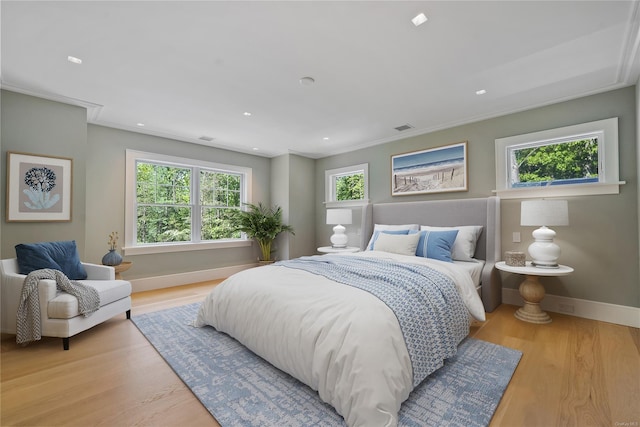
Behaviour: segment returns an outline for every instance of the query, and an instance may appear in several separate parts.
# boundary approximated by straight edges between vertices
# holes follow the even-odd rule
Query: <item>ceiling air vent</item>
[[[413,126],[409,124],[405,124],[394,128],[395,129],[398,131],[404,131],[413,128]]]
[[[209,142],[210,142],[214,140],[214,138],[212,137],[206,136],[202,136],[197,139],[204,141]]]

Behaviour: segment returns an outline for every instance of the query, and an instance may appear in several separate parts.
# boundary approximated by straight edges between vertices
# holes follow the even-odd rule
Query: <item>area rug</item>
[[[199,307],[197,303],[132,317],[134,323],[219,423],[222,427],[249,426],[263,427],[268,426],[306,427],[311,426],[345,426],[344,420],[331,406],[322,402],[316,392],[257,356],[228,335],[218,332],[212,327],[196,328],[191,326]],[[446,361],[445,365],[425,380],[402,406],[399,416],[399,426],[487,426],[522,356],[519,351],[467,337],[461,344],[456,356]]]

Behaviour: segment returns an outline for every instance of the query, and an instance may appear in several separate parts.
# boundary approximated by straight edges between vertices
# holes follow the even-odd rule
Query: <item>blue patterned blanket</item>
[[[452,281],[449,277],[430,267],[403,263],[387,260],[335,255],[317,255],[279,262],[274,265],[298,269],[322,276],[337,282],[364,290],[376,296],[392,310],[398,319],[411,361],[413,370],[413,385],[416,386],[430,374],[442,366],[445,359],[455,355],[458,344],[468,335],[470,322],[468,312]]]

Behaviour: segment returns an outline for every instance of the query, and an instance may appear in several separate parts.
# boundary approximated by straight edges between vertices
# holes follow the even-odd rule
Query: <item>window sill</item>
[[[183,252],[199,250],[205,250],[229,248],[240,247],[247,247],[252,245],[253,240],[223,240],[218,242],[196,243],[178,243],[157,245],[126,247],[122,248],[125,255],[136,255],[149,254],[166,253]]]
[[[343,208],[354,207],[361,207],[366,205],[370,202],[367,198],[366,200],[362,200],[340,201],[330,201],[324,202],[326,208],[340,208],[345,207]]]
[[[619,187],[627,182],[620,181],[613,183],[570,184],[564,185],[550,186],[544,187],[522,188],[503,190],[494,190],[495,194],[502,199],[520,199],[533,198],[556,197],[563,197],[593,195],[619,194]]]

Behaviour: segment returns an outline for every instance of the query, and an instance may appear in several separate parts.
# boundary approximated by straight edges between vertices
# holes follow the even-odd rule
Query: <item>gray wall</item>
[[[124,236],[125,150],[130,149],[252,168],[252,196],[255,201],[269,202],[270,161],[266,158],[131,132],[100,126],[88,125],[88,144],[90,154],[87,160],[87,182],[86,203],[87,207],[86,234],[86,259],[98,263],[106,251],[106,237],[112,231],[119,231],[120,236]],[[125,260],[134,261],[133,267],[126,273],[129,279],[179,273],[255,262],[258,256],[257,244],[251,247],[214,249],[171,253],[125,256]]]
[[[283,220],[294,228],[295,235],[285,233],[279,236],[276,241],[278,259],[286,259],[315,254],[315,229],[314,225],[316,221],[314,205],[315,200],[314,185],[314,160],[292,154],[286,154],[272,159],[271,195],[273,204],[283,207]]]
[[[2,166],[6,165],[6,151],[17,151],[68,157],[73,158],[73,197],[72,222],[66,223],[2,223],[1,256],[7,258],[15,256],[14,245],[24,242],[76,239],[80,254],[83,260],[98,263],[107,251],[107,236],[113,230],[124,236],[125,149],[131,149],[249,167],[253,169],[252,200],[269,202],[270,159],[261,157],[99,126],[86,124],[86,109],[2,90]],[[127,273],[127,278],[132,279],[252,263],[258,258],[257,246],[252,247],[217,249],[164,254],[125,256],[126,260],[133,261],[134,265]],[[0,180],[4,215],[5,173],[1,173]]]
[[[480,197],[490,196],[495,188],[495,139],[613,117],[619,117],[620,180],[626,181],[619,195],[609,195],[569,198],[570,226],[556,228],[557,240],[563,251],[559,262],[575,267],[575,274],[560,278],[543,278],[548,293],[563,296],[636,307],[640,307],[638,229],[638,199],[636,113],[635,87],[626,88],[456,127],[318,160],[316,164],[316,232],[319,244],[325,241],[324,237],[329,231],[321,219],[324,215],[324,170],[368,162],[370,179],[369,186],[370,198],[373,203]],[[469,191],[426,195],[400,196],[392,197],[390,187],[390,155],[454,143],[468,140],[469,172]],[[533,240],[531,234],[533,227],[519,226],[520,200],[502,200],[502,250],[525,250]],[[504,287],[517,288],[522,280],[518,275],[504,274]],[[350,245],[358,245],[355,225],[350,228]],[[512,234],[515,230],[521,232],[522,243],[511,243]]]
[[[86,111],[82,108],[2,90],[2,167],[6,166],[6,151],[14,151],[53,155],[73,158],[73,219],[67,223],[2,223],[0,253],[3,258],[15,256],[14,245],[21,242],[76,239],[82,258],[97,263],[106,251],[106,237],[112,231],[124,232],[124,164],[126,148],[234,164],[253,168],[253,200],[283,204],[287,218],[296,229],[296,235],[287,242],[288,257],[312,254],[317,246],[326,245],[332,230],[324,222],[324,170],[369,162],[370,197],[373,202],[389,202],[490,196],[495,186],[494,139],[612,117],[619,117],[620,149],[620,178],[626,182],[619,195],[569,198],[570,226],[557,228],[557,240],[563,249],[561,262],[577,269],[574,274],[562,278],[545,280],[548,293],[589,300],[639,307],[639,252],[637,118],[636,87],[627,88],[431,133],[315,161],[293,155],[270,159],[130,132],[86,124]],[[457,142],[468,139],[469,171],[469,191],[434,195],[390,197],[390,155]],[[208,250],[171,254],[130,256],[135,265],[126,275],[132,279],[254,262],[259,252],[254,248]],[[525,250],[531,240],[531,228],[519,226],[519,200],[502,200],[503,250]],[[516,288],[522,278],[506,274],[504,278],[505,287]],[[358,244],[357,223],[348,228],[352,246]],[[0,176],[0,186],[3,216],[6,184],[4,171]],[[513,231],[520,231],[524,240],[521,244],[510,243]],[[354,220],[358,221],[358,212],[354,210]]]
[[[272,172],[271,181],[271,201],[272,205],[281,207],[283,211],[283,222],[292,225],[290,218],[289,179],[290,172],[289,161],[289,155],[283,155],[271,159],[271,168]],[[272,248],[275,252],[273,258],[279,260],[290,258],[290,251],[289,251],[291,235],[286,233],[277,237]]]
[[[79,252],[82,256],[85,250],[85,224],[86,160],[89,155],[86,139],[86,109],[7,91],[1,91],[1,130],[2,148],[0,182],[2,221],[2,237],[0,247],[0,255],[4,258],[16,257],[14,247],[17,243],[59,240],[76,240]],[[68,222],[45,223],[41,222],[26,223],[22,222],[6,222],[6,151],[72,158],[73,181],[72,186],[72,220]],[[106,237],[102,237],[101,242],[106,242]]]
[[[290,155],[289,197],[290,197],[290,222],[295,228],[295,237],[291,237],[290,257],[293,258],[316,253],[316,235],[314,226],[316,222],[315,211],[315,177],[314,173],[315,167],[315,161],[311,159],[295,155]]]
[[[637,188],[638,200],[638,229],[639,227],[638,239],[639,247],[640,245],[640,173],[638,173],[640,162],[640,77],[636,85],[636,174],[638,186]],[[640,283],[636,286],[640,287]],[[640,264],[639,269],[640,271]]]

